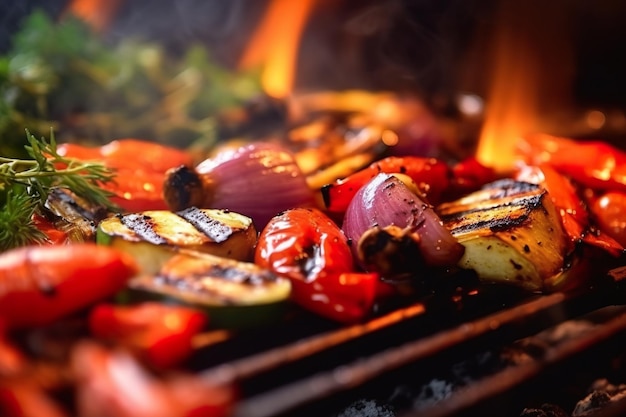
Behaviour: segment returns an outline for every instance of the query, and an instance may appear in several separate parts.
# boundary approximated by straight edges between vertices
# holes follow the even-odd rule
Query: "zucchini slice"
[[[144,274],[156,274],[162,265],[180,249],[187,249],[242,261],[252,260],[257,233],[252,221],[249,217],[231,211],[216,209],[200,209],[193,207],[177,212],[159,210],[117,215],[101,221],[97,228],[96,239],[97,243],[116,247],[134,256]]]
[[[136,299],[152,299],[182,303],[207,310],[213,327],[240,327],[246,325],[254,325],[265,322],[269,319],[275,320],[277,313],[282,314],[291,294],[291,283],[288,278],[281,277],[268,270],[250,262],[242,262],[205,253],[182,250],[167,261],[156,274],[138,276],[129,281],[130,297]]]

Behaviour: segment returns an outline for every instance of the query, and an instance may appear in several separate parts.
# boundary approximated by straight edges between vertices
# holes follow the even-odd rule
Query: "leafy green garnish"
[[[82,161],[60,155],[57,151],[57,144],[52,131],[49,141],[44,138],[38,139],[28,131],[26,133],[28,145],[24,148],[30,159],[0,157],[0,198],[4,206],[0,214],[0,251],[45,240],[45,236],[33,223],[33,214],[44,205],[52,188],[65,188],[90,204],[103,206],[110,210],[118,209],[110,200],[111,193],[102,189],[98,185],[114,180],[114,172],[99,163]]]
[[[11,189],[6,194],[6,201],[0,214],[0,251],[4,251],[10,249],[30,244],[39,243],[43,243],[46,239],[46,235],[35,226],[32,220],[38,206],[38,200],[33,198],[25,192],[15,192]]]
[[[108,42],[96,34],[80,19],[67,16],[56,22],[42,12],[36,12],[27,18],[12,40],[12,49],[4,56],[0,57],[0,155],[24,157],[23,140],[21,133],[25,125],[37,136],[46,135],[51,127],[62,135],[59,141],[98,145],[120,138],[133,137],[183,148],[203,141],[209,148],[216,140],[216,115],[221,109],[240,105],[261,92],[258,72],[235,72],[218,65],[205,48],[199,44],[190,46],[182,54],[174,56],[159,45],[145,40],[127,38],[117,43]]]

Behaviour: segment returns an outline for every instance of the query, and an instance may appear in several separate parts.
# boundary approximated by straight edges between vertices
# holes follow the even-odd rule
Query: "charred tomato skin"
[[[378,275],[371,273],[362,273],[355,271],[351,250],[347,239],[339,227],[322,211],[312,208],[295,208],[283,212],[274,217],[261,232],[255,254],[255,263],[291,280],[292,284],[292,299],[299,305],[329,319],[347,323],[359,321],[370,313],[375,300],[378,283]]]

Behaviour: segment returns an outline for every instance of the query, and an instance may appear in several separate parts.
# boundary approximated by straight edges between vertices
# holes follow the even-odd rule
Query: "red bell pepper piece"
[[[67,233],[57,228],[49,221],[44,217],[36,213],[35,213],[32,218],[34,225],[42,232],[46,235],[47,241],[51,244],[63,244],[69,242],[69,237]]]
[[[344,214],[350,202],[358,190],[379,173],[401,173],[411,177],[423,193],[427,195],[430,202],[438,201],[441,195],[450,183],[451,173],[447,164],[434,158],[418,157],[388,157],[371,164],[367,167],[343,179],[338,180],[323,187],[322,192],[326,209],[330,213]]]
[[[589,210],[593,215],[601,230],[612,237],[622,245],[626,247],[626,192],[616,191],[608,191],[592,198],[589,204]]]
[[[158,368],[167,368],[179,364],[193,352],[192,338],[206,326],[207,318],[202,312],[191,308],[154,302],[148,302],[131,306],[119,306],[108,304],[100,304],[91,311],[89,318],[89,326],[92,333],[95,337],[115,341],[131,349],[150,364]]]
[[[256,263],[290,279],[292,283],[292,298],[301,306],[325,317],[342,322],[355,322],[362,319],[370,313],[376,297],[379,280],[377,274],[356,272],[352,255],[347,239],[339,227],[319,209],[295,208],[284,212],[271,219],[260,235],[255,254]]]
[[[149,210],[159,210],[168,208],[163,196],[163,186],[167,170],[182,165],[192,166],[193,160],[192,155],[182,150],[152,142],[130,139],[120,139],[99,147],[90,147],[74,144],[60,144],[56,151],[61,155],[82,160],[96,160],[102,163],[107,167],[116,170],[116,175],[114,181],[102,184],[103,188],[113,193],[112,201],[126,211],[133,212]]]
[[[163,195],[163,188],[166,177],[165,173],[147,171],[131,170],[124,168],[117,169],[116,175],[113,181],[108,183],[102,184],[102,188],[109,191],[115,195],[109,198],[113,203],[117,205],[127,212],[139,212],[147,210],[164,210],[168,208]]]
[[[597,247],[616,257],[623,253],[624,247],[608,234],[602,232],[602,230],[593,231],[585,202],[581,199],[575,186],[569,179],[558,172],[550,165],[544,163],[540,166],[521,166],[515,177],[518,180],[542,185],[547,191],[560,216],[561,221],[565,231],[571,239],[570,251],[573,251],[576,245],[581,242]]]
[[[0,381],[0,414],[4,417],[69,417],[69,414],[58,404],[34,381],[22,380],[10,380]]]
[[[95,302],[111,296],[124,287],[128,279],[136,274],[138,270],[136,263],[127,255],[112,248],[85,243],[86,244],[33,246],[20,248],[5,252],[0,255],[0,316],[10,328],[20,328],[45,325],[88,306]]]
[[[23,371],[28,363],[26,356],[15,346],[7,338],[7,327],[0,317],[0,378],[16,375]]]
[[[445,200],[451,200],[456,199],[477,190],[486,184],[494,181],[498,179],[498,175],[495,169],[486,166],[481,163],[474,157],[469,157],[451,166],[450,184],[449,188],[443,191]]]
[[[520,147],[520,154],[529,165],[548,164],[561,173],[568,176],[583,186],[596,190],[607,190],[626,191],[626,153],[606,143],[598,141],[575,141],[571,139],[544,134],[536,134],[525,138]]]
[[[148,171],[165,173],[168,169],[184,165],[193,166],[193,157],[186,151],[148,141],[128,138],[115,140],[102,146],[92,147],[68,143],[58,145],[57,151],[60,155],[85,160],[96,160],[104,162],[110,168]]]
[[[452,166],[443,161],[432,158],[407,156],[405,157],[388,157],[371,164],[367,167],[343,179],[338,180],[325,186],[321,190],[327,212],[334,216],[339,215],[339,219],[346,210],[350,202],[358,190],[379,173],[386,173],[390,174],[399,173],[409,176],[416,184],[430,204],[438,204],[443,200],[453,199],[477,189],[481,186],[496,179],[496,174],[494,170],[481,164],[474,158],[470,158]]]
[[[76,413],[82,417],[100,417],[105,416],[130,417],[224,417],[231,415],[235,397],[234,389],[229,386],[214,386],[193,375],[178,373],[157,378],[142,367],[128,352],[110,351],[91,343],[83,343],[76,347],[72,356],[72,368],[77,380]]]

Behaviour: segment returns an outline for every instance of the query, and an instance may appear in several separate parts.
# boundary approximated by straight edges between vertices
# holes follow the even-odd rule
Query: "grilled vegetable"
[[[339,322],[352,323],[363,319],[370,314],[376,300],[378,285],[378,274],[356,271],[352,254],[347,238],[336,224],[319,209],[294,208],[275,216],[261,232],[255,254],[255,262],[291,280],[293,287],[292,299],[300,306],[315,313]]]
[[[187,358],[193,351],[192,338],[206,326],[207,318],[203,312],[183,306],[170,305],[154,302],[146,302],[130,306],[121,306],[110,304],[99,304],[91,310],[88,322],[91,333],[97,338],[117,343],[128,348],[149,364],[158,368],[168,368],[179,364]]]
[[[130,281],[131,297],[147,299],[165,299],[207,309],[213,327],[226,327],[258,324],[276,316],[282,309],[291,292],[291,284],[288,279],[277,276],[272,272],[253,263],[234,260],[205,253],[183,250],[168,260],[156,274],[139,276]]]
[[[510,180],[502,180],[490,184],[484,188],[455,201],[440,205],[437,210],[445,224],[465,248],[465,252],[458,265],[463,268],[475,270],[483,282],[512,284],[530,291],[543,291],[552,289],[566,268],[568,238],[564,231],[556,210],[546,191],[538,185]]]
[[[185,248],[239,260],[251,259],[256,241],[256,231],[251,219],[243,215],[225,210],[209,209],[198,209],[194,207],[177,212],[163,211],[148,211],[114,216],[104,220],[98,225],[97,242],[115,247],[132,254],[136,259],[144,273],[151,274],[157,273],[165,261],[174,255],[176,249]]]
[[[23,247],[3,253],[0,257],[0,319],[4,320],[9,328],[25,328],[46,325],[80,310],[90,305],[94,302],[106,299],[124,288],[129,278],[136,274],[137,268],[131,257],[114,249],[88,244],[73,244]]]
[[[84,161],[98,160],[106,167],[115,171],[115,180],[101,185],[110,193],[110,200],[127,212],[135,212],[149,210],[164,210],[168,208],[163,197],[163,186],[165,179],[165,174],[168,169],[182,165],[191,166],[193,162],[190,153],[171,147],[142,140],[127,138],[112,141],[105,145],[97,147],[86,146],[70,143],[60,144],[57,149],[60,155]]]
[[[315,204],[315,197],[295,159],[295,155],[285,146],[270,142],[258,142],[231,149],[225,149],[214,156],[203,161],[193,169],[183,166],[168,171],[164,186],[164,197],[171,210],[179,210],[192,206],[203,208],[226,208],[251,217],[259,230],[263,228],[271,218],[282,211],[294,207],[311,206]]]

